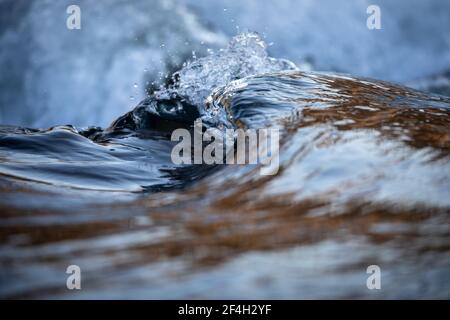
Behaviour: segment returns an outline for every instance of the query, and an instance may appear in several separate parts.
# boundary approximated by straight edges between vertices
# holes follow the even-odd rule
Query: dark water
[[[81,130],[66,125],[43,130],[2,127],[0,138],[0,266],[0,297],[8,298],[450,298],[450,98],[435,96],[388,83],[336,75],[287,71],[245,78],[214,91],[205,108],[198,108],[179,96],[147,98],[133,111],[118,119],[107,129],[93,128]],[[280,170],[276,176],[261,176],[257,165],[189,166],[172,164],[170,134],[174,128],[191,128],[193,119],[200,117],[215,127],[242,126],[252,128],[275,126],[281,129]],[[71,264],[80,265],[82,272],[82,291],[66,290],[66,267]],[[382,269],[382,290],[366,289],[366,267],[375,264]]]

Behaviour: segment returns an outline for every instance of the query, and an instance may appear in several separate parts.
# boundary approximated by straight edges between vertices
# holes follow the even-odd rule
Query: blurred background
[[[280,0],[276,1],[260,0],[237,1],[233,0],[136,0],[132,1],[116,0],[100,1],[76,0],[0,0],[0,124],[43,127],[59,124],[72,124],[78,126],[98,125],[105,126],[137,104],[146,95],[146,90],[156,87],[165,81],[165,77],[194,56],[201,56],[226,45],[228,39],[241,31],[257,31],[265,38],[272,56],[289,59],[301,66],[320,71],[334,71],[398,82],[421,89],[448,94],[450,61],[450,2],[439,0],[369,0]],[[369,30],[366,26],[367,8],[371,3],[381,7],[381,30]],[[81,30],[66,29],[67,8],[71,3],[81,7]]]
[[[179,77],[190,93],[200,100],[213,88],[241,76],[286,68],[270,59],[255,34],[238,37],[233,47],[226,44],[237,33],[256,31],[266,40],[270,57],[290,59],[302,70],[339,72],[394,82],[450,97],[450,0],[134,0],[0,0],[0,298],[242,298],[397,298],[450,298],[450,100],[381,83],[355,80],[348,77],[297,75],[289,74],[248,79],[240,86],[231,86],[212,101],[211,119],[229,120],[239,127],[283,123],[278,175],[262,176],[256,166],[175,166],[170,157],[174,142],[169,140],[171,130],[190,121],[188,105],[156,98],[131,115],[119,119],[113,131],[78,130],[65,126],[35,132],[5,125],[45,128],[54,125],[106,126],[138,104],[147,94],[167,82],[171,74],[188,62],[226,47],[224,51],[191,65]],[[66,290],[66,267],[73,264],[83,269],[83,291]],[[382,268],[382,290],[367,290],[367,266],[376,264]],[[366,23],[369,4],[381,8],[381,30],[368,30]],[[81,10],[81,30],[67,29],[68,5],[78,5]],[[220,111],[224,105],[230,106],[226,117]]]

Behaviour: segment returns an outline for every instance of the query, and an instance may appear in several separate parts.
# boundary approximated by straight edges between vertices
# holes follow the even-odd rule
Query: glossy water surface
[[[197,109],[184,99],[176,96],[150,97],[107,129],[93,128],[86,131],[65,125],[42,131],[2,126],[0,136],[0,296],[7,298],[376,298],[450,298],[450,98],[431,95],[387,83],[338,75],[285,71],[244,78],[213,91],[204,108]],[[253,128],[275,126],[281,129],[280,170],[276,176],[260,176],[257,165],[201,166],[173,165],[170,158],[172,128],[188,127],[198,115],[211,123]],[[82,290],[76,292],[65,289],[66,267],[73,263],[82,268]],[[366,287],[366,267],[375,264],[382,269],[382,290],[369,291]]]

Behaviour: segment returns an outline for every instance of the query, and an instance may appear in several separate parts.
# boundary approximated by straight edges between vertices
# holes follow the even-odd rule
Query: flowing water
[[[339,74],[304,72],[288,61],[269,57],[264,42],[255,34],[242,34],[233,39],[226,48],[190,62],[174,75],[172,83],[145,99],[133,110],[117,119],[108,128],[59,126],[44,130],[6,126],[0,127],[0,296],[6,298],[450,298],[450,98],[421,92],[395,84]],[[169,154],[175,144],[169,138],[175,128],[191,128],[196,118],[204,119],[205,126],[221,129],[277,127],[281,131],[279,172],[272,176],[261,176],[258,165],[174,165]],[[82,273],[82,291],[66,290],[66,267],[72,264],[80,266]],[[368,265],[379,265],[382,273],[382,290],[367,290]]]

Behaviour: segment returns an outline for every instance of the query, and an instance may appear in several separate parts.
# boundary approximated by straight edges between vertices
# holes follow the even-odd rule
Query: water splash
[[[228,38],[219,31],[211,31],[185,6],[174,1],[158,0],[151,1],[139,0],[131,2],[113,0],[106,2],[76,1],[82,10],[82,29],[72,32],[65,28],[66,9],[70,2],[66,1],[37,0],[23,1],[6,0],[0,2],[0,66],[11,66],[0,73],[0,123],[44,128],[59,123],[69,123],[79,126],[97,125],[106,126],[117,117],[130,110],[129,96],[134,95],[137,101],[145,98],[146,81],[155,82],[157,86],[166,81],[159,74],[171,73],[179,68],[194,49],[200,57],[206,54],[205,46],[216,48],[226,45]],[[136,82],[140,88],[131,87]],[[188,40],[189,46],[183,45]]]
[[[292,62],[284,59],[276,59],[269,56],[267,50],[267,46],[258,33],[252,32],[240,34],[234,37],[229,43],[227,47],[216,52],[211,52],[208,56],[196,59],[185,64],[183,68],[175,73],[172,77],[174,84],[157,92],[158,98],[167,98],[177,96],[181,96],[190,103],[197,106],[202,106],[205,99],[214,89],[225,85],[234,80],[240,79],[249,76],[285,70],[298,70],[297,66]]]
[[[378,263],[390,278],[376,297],[385,298],[449,298],[450,242],[449,196],[450,176],[450,100],[382,82],[333,75],[290,71],[245,78],[218,89],[211,97],[211,103],[227,110],[234,120],[250,127],[264,123],[260,119],[279,120],[283,125],[280,146],[280,169],[277,175],[264,178],[254,166],[226,166],[211,168],[198,165],[177,167],[170,160],[172,129],[197,117],[197,108],[177,99],[161,100],[152,97],[117,122],[114,130],[103,135],[98,127],[83,131],[81,137],[73,127],[56,127],[47,131],[0,127],[0,237],[5,241],[0,247],[0,298],[73,298],[73,293],[61,288],[61,272],[76,256],[82,259],[84,273],[92,276],[92,285],[78,293],[77,298],[245,298],[249,295],[265,298],[373,298],[373,292],[366,289],[364,274],[367,265]],[[134,115],[141,119],[141,127],[133,127]],[[140,190],[163,191],[144,195]]]

